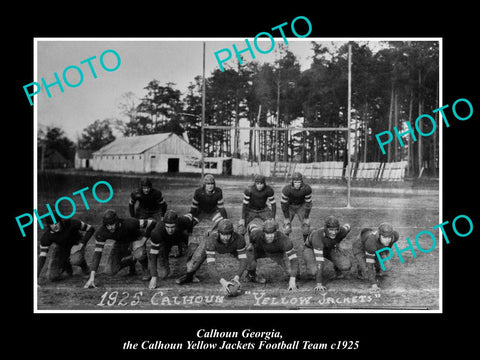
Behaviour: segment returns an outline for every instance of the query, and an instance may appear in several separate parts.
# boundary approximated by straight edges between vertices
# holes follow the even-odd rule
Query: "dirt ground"
[[[327,310],[331,311],[408,310],[438,310],[440,306],[440,246],[438,231],[431,228],[439,223],[439,199],[438,182],[428,185],[407,183],[352,183],[351,208],[347,207],[347,187],[343,182],[308,180],[313,189],[313,208],[311,214],[311,224],[314,229],[323,226],[323,219],[328,215],[335,215],[344,223],[350,223],[352,230],[342,245],[348,249],[364,227],[376,227],[383,221],[391,222],[400,235],[399,249],[407,247],[406,236],[413,242],[417,233],[423,230],[431,230],[437,238],[437,246],[429,253],[416,252],[416,258],[409,252],[403,252],[404,263],[395,255],[389,262],[392,268],[380,281],[381,291],[377,294],[368,293],[369,284],[356,278],[355,265],[345,279],[334,279],[332,264],[327,261],[326,278],[327,293],[319,294],[314,292],[315,280],[306,273],[305,264],[300,255],[300,274],[297,282],[299,289],[295,292],[287,291],[288,275],[275,263],[268,258],[258,261],[258,273],[267,278],[267,285],[244,283],[244,294],[235,298],[226,297],[218,284],[209,280],[205,263],[198,272],[200,283],[181,286],[175,285],[175,279],[185,271],[185,258],[171,259],[172,274],[154,290],[148,290],[148,283],[141,280],[139,263],[137,276],[128,276],[126,269],[112,277],[104,275],[102,271],[111,247],[108,241],[103,254],[95,289],[82,289],[87,279],[75,268],[74,275],[54,284],[45,278],[46,265],[40,277],[37,298],[37,310],[72,311],[78,310],[97,311],[224,311],[270,311],[287,310],[308,311]],[[71,196],[76,202],[76,217],[99,228],[102,214],[108,208],[116,209],[120,216],[128,216],[128,202],[130,194],[139,184],[139,177],[134,175],[122,176],[100,173],[50,173],[42,173],[38,179],[38,210],[41,215],[46,202],[53,206],[61,196]],[[169,207],[181,213],[188,212],[194,190],[199,184],[199,177],[162,175],[152,175],[154,186],[162,190]],[[217,177],[217,185],[223,189],[226,210],[235,224],[240,217],[243,189],[252,182],[249,178]],[[107,203],[97,203],[91,193],[92,186],[99,180],[109,181],[114,190],[114,197]],[[233,277],[237,264],[236,259],[222,255],[217,262],[220,271],[227,279]],[[286,180],[282,179],[270,179],[269,184],[274,188],[277,202],[277,220],[283,220],[280,204],[280,192]],[[301,256],[302,241],[298,219],[294,219],[291,237]],[[90,189],[84,193],[91,209],[86,209],[80,197],[71,194],[87,185]],[[94,242],[93,237],[88,243],[86,257],[89,264],[93,255]],[[106,188],[98,186],[98,198],[105,199],[108,195]],[[420,244],[427,250],[431,245],[431,240],[421,237]],[[38,240],[43,232],[38,225]],[[65,208],[63,213],[69,213],[71,209]]]

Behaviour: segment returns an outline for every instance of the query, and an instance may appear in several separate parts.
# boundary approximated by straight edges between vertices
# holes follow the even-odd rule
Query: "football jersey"
[[[269,185],[265,185],[263,189],[259,191],[254,184],[253,185],[244,190],[244,195],[243,204],[249,209],[257,210],[261,210],[267,207],[267,202],[271,205],[275,205],[274,191]]]
[[[255,231],[254,238],[252,242],[258,247],[267,253],[285,253],[289,252],[294,248],[291,239],[281,232],[276,230],[275,234],[274,239],[271,243],[267,243],[265,239],[265,235],[263,231]]]
[[[162,242],[170,243],[171,244],[181,242],[186,242],[188,239],[188,235],[191,231],[193,226],[192,221],[189,217],[185,216],[179,216],[177,221],[176,228],[173,234],[169,235],[166,230],[164,222],[159,222],[152,231],[151,238],[152,248],[159,245]]]
[[[195,190],[192,202],[190,213],[194,216],[198,215],[199,212],[203,212],[209,214],[213,212],[224,205],[223,198],[223,193],[221,189],[215,186],[213,190],[210,194],[205,189],[205,187],[202,187]]]
[[[282,190],[281,204],[298,205],[305,203],[310,203],[311,205],[312,199],[312,191],[311,187],[307,184],[302,184],[299,189],[294,188],[291,184],[287,184]]]
[[[383,245],[380,241],[380,234],[372,229],[366,228],[361,231],[360,242],[365,252],[366,260],[367,263],[374,263],[376,259],[376,251],[387,247],[391,248],[395,242],[397,242],[399,238],[399,235],[397,231],[394,231],[392,238],[390,242],[387,246]]]
[[[350,231],[350,226],[347,224],[343,224],[345,225],[340,226],[339,230],[337,234],[334,239],[327,237],[323,228],[318,230],[313,231],[307,239],[305,243],[306,246],[315,250],[323,252],[325,249],[328,253],[347,236]]]
[[[214,255],[215,252],[221,254],[225,254],[237,252],[238,255],[245,254],[246,252],[246,244],[245,240],[243,236],[239,234],[234,232],[232,235],[233,238],[226,244],[222,243],[220,240],[220,235],[217,231],[213,231],[207,238],[205,249],[208,257],[209,253],[214,253],[210,255]]]
[[[84,231],[87,229],[87,225],[81,221],[73,218],[61,220],[60,219],[59,223],[61,227],[58,232],[51,231],[49,227],[48,228],[41,237],[40,242],[41,247],[49,247],[53,242],[60,246],[70,247],[79,243],[82,237],[80,231]]]
[[[103,243],[109,239],[120,242],[131,242],[136,241],[141,234],[141,232],[144,228],[146,238],[150,237],[152,229],[156,224],[156,222],[152,220],[147,220],[131,218],[124,219],[120,219],[114,232],[113,233],[108,230],[105,225],[101,226],[95,235],[96,243]]]
[[[135,205],[136,202],[138,202],[138,206],[146,211],[151,212],[159,211],[162,207],[166,205],[161,191],[154,188],[153,187],[147,195],[143,193],[142,189],[138,189],[132,192],[130,200],[130,205]]]

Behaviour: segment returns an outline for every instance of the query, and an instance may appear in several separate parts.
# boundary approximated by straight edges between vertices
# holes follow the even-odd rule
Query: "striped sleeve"
[[[217,206],[220,207],[224,207],[224,204],[223,193],[219,188],[219,197],[217,202]]]
[[[289,197],[287,187],[284,187],[282,190],[281,199],[281,203],[283,204],[287,204],[289,200]]]
[[[153,255],[157,255],[159,254],[160,244],[152,242],[151,243],[150,254]]]
[[[274,192],[272,188],[269,188],[268,193],[268,199],[267,199],[270,204],[273,205],[275,204],[275,201]]]
[[[274,196],[270,196],[269,198],[268,196],[268,202],[273,205],[274,203],[275,205],[275,198]]]
[[[305,202],[307,203],[311,203],[312,201],[312,195],[311,193],[307,193],[304,198]]]
[[[297,255],[294,247],[291,247],[293,248],[287,251],[286,250],[286,254],[289,260],[293,260],[293,259],[297,258]]]
[[[195,192],[193,197],[192,200],[192,205],[191,207],[196,209],[198,208],[199,200],[198,202],[197,192]]]
[[[376,255],[368,252],[366,250],[365,252],[365,259],[367,264],[375,264],[375,261]]]
[[[207,250],[206,251],[206,261],[207,263],[211,263],[215,262],[215,251]]]
[[[243,204],[248,205],[250,201],[250,195],[251,195],[248,189],[247,188],[244,192],[243,197]]]
[[[94,252],[103,252],[103,248],[104,248],[106,242],[104,239],[103,241],[96,239],[95,242],[95,247]]]
[[[315,260],[317,264],[321,262],[323,263],[325,259],[324,258],[323,250],[314,248],[314,252]]]
[[[49,246],[44,246],[40,245],[40,252],[39,256],[46,257],[49,249]]]

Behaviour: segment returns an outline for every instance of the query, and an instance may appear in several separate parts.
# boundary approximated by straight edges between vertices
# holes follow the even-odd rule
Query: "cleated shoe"
[[[193,282],[194,275],[190,273],[187,273],[183,275],[182,276],[175,280],[176,284],[181,285],[188,283],[189,283]]]

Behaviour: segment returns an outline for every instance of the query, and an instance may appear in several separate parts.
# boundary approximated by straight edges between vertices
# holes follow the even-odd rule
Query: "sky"
[[[85,128],[96,120],[111,118],[125,119],[121,117],[118,103],[122,95],[131,91],[139,98],[146,94],[144,88],[151,80],[156,79],[162,84],[169,82],[175,83],[175,88],[185,93],[189,84],[194,81],[195,76],[202,75],[202,65],[203,41],[205,41],[205,76],[209,77],[212,72],[219,67],[214,52],[228,47],[233,53],[232,45],[236,44],[239,50],[246,48],[245,39],[237,38],[209,38],[205,39],[189,38],[126,38],[120,39],[86,38],[82,39],[62,38],[38,38],[35,43],[36,47],[36,67],[32,81],[41,83],[42,77],[46,84],[54,84],[56,72],[63,85],[64,92],[56,85],[49,86],[50,99],[44,86],[34,98],[38,129],[43,129],[47,126],[59,126],[74,143]],[[295,54],[303,70],[309,68],[313,55],[311,41],[321,42],[333,46],[339,46],[346,42],[337,40],[334,45],[330,39],[302,38],[288,38],[287,48]],[[114,50],[120,58],[120,65],[117,70],[109,72],[102,68],[100,61],[101,54],[107,50]],[[268,54],[255,53],[255,60],[246,52],[244,61],[274,62],[279,43],[283,43],[283,38],[275,38],[275,50]],[[62,79],[63,70],[70,66],[77,66],[82,70],[83,82],[75,68],[69,69],[66,74],[67,80],[72,84],[80,83],[77,87],[68,87]],[[118,63],[113,53],[107,52],[104,57],[104,63],[107,68],[114,68]],[[98,78],[94,78],[88,64],[80,62],[95,56],[90,62]],[[237,61],[234,54],[226,64],[235,66]],[[265,49],[271,44],[267,37],[264,44],[259,43],[260,48]],[[34,91],[32,86],[29,91]]]

